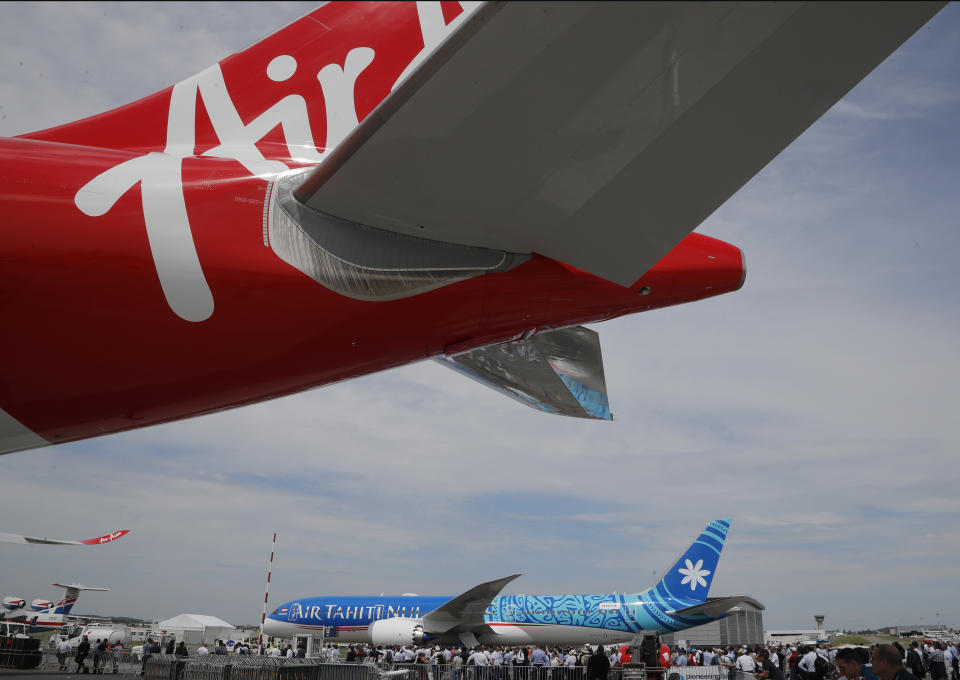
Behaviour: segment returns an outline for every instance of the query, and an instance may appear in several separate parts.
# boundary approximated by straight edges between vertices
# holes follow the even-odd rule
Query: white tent
[[[172,618],[157,622],[154,628],[155,632],[162,635],[173,635],[190,643],[203,642],[212,642],[218,639],[228,639],[236,628],[232,625],[214,616],[194,614],[181,614]]]

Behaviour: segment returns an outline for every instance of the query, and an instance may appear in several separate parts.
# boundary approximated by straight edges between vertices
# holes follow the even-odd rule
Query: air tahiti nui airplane
[[[635,594],[498,595],[505,585],[521,575],[517,574],[478,585],[458,596],[358,596],[311,597],[284,603],[267,616],[264,628],[265,635],[287,638],[299,635],[322,635],[343,642],[363,642],[377,645],[414,644],[429,641],[468,644],[573,644],[629,642],[639,631],[673,632],[720,619],[749,596],[707,598],[731,520],[711,522],[659,581],[646,590]]]

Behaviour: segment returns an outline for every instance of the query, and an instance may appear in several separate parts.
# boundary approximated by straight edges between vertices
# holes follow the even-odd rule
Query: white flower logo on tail
[[[695,591],[698,584],[707,587],[707,583],[704,577],[710,575],[712,571],[703,569],[703,559],[698,560],[695,566],[690,559],[685,559],[686,568],[681,567],[677,570],[685,576],[681,581],[681,586],[690,583],[691,591]]]

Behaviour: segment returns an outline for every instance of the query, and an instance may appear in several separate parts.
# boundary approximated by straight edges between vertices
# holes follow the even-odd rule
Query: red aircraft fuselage
[[[740,249],[707,236],[691,234],[632,286],[626,288],[538,255],[505,272],[484,274],[410,297],[387,301],[355,300],[329,290],[280,259],[266,242],[264,204],[270,176],[254,174],[238,159],[205,154],[222,142],[202,85],[197,93],[195,136],[189,153],[181,153],[179,185],[160,189],[181,192],[190,234],[213,302],[212,314],[190,321],[172,310],[158,274],[157,243],[148,238],[143,191],[134,184],[101,214],[88,214],[77,205],[81,189],[123,163],[171,150],[172,89],[90,119],[24,137],[0,139],[0,312],[5,323],[0,410],[48,443],[60,443],[256,402],[434,356],[516,339],[527,332],[591,322],[705,298],[739,289],[745,274]],[[315,135],[320,139],[330,105],[318,87],[317,72],[326,64],[341,64],[355,44],[374,44],[378,56],[355,83],[357,116],[361,119],[388,93],[399,74],[427,43],[412,5],[381,6],[329,4],[310,15],[336,30],[310,54],[296,52],[303,78],[282,82],[263,74],[285,45],[309,43],[299,34],[316,26],[314,20],[297,22],[218,65],[242,121],[249,122],[293,91],[302,93]],[[255,143],[263,158],[296,167],[309,165],[294,157],[286,126],[274,125]],[[377,23],[363,20],[378,11]],[[444,4],[448,22],[455,12]]]

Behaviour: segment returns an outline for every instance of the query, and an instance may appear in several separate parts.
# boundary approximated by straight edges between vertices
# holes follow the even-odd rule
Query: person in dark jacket
[[[76,673],[89,673],[89,671],[85,664],[85,660],[90,650],[91,646],[86,635],[84,636],[78,646],[75,660],[78,665]]]
[[[189,654],[184,641],[181,640],[179,644],[175,649],[174,653],[177,657],[184,658],[188,657]]]
[[[166,644],[164,651],[165,654],[170,655],[174,654],[175,650],[175,641],[172,637]]]
[[[94,673],[102,674],[107,661],[108,651],[108,641],[106,637],[97,644],[94,653]]]
[[[587,667],[587,680],[606,680],[610,669],[610,664],[609,659],[605,653],[602,645],[598,645],[596,652],[588,658]]]
[[[777,666],[771,661],[769,652],[765,649],[759,649],[757,655],[760,669],[754,674],[756,678],[763,680],[782,680],[782,676]],[[858,680],[856,678],[847,680]]]
[[[926,674],[923,663],[922,657],[918,648],[918,644],[915,640],[911,645],[906,657],[907,661],[907,666],[911,673],[918,678],[923,678]]]

